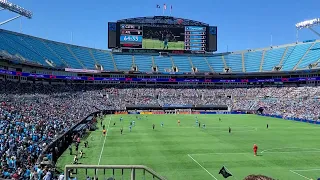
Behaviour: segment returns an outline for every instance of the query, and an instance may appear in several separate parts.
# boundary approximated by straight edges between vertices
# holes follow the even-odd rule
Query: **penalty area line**
[[[299,171],[301,172],[306,171],[304,172],[311,171],[320,171],[320,169],[306,169],[302,170],[291,170],[294,171]]]
[[[279,151],[278,153],[284,153],[299,152],[320,152],[320,149],[318,148],[308,148],[292,147],[285,147],[281,148],[276,148],[266,149],[260,152],[263,153],[276,153],[278,152],[276,151],[271,152],[269,151],[276,150],[292,149],[296,149],[299,151]],[[308,150],[306,151],[303,150]]]
[[[197,164],[204,170],[213,178],[216,180],[219,180],[205,168],[197,161],[189,154],[187,155]]]
[[[98,165],[100,165],[101,160],[105,145],[106,141],[106,138],[108,134],[108,130],[110,126],[111,118],[111,117],[110,115],[109,122],[107,128],[106,132],[107,130],[104,140],[100,154],[98,162]]]

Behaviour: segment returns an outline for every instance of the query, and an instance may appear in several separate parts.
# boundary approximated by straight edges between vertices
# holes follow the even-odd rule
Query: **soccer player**
[[[155,124],[153,124],[153,131],[155,128]]]
[[[196,121],[196,126],[197,126],[199,122],[197,118]]]
[[[129,129],[130,133],[132,130],[132,126],[130,124]]]
[[[203,129],[207,128],[206,127],[205,123],[204,125],[203,123]]]
[[[254,156],[257,156],[257,153],[258,147],[255,143],[253,146]]]
[[[178,120],[178,126],[180,126],[180,120]]]
[[[81,149],[80,152],[80,158],[82,158],[84,153]]]
[[[78,154],[79,143],[76,142],[75,147],[77,148],[75,149]]]
[[[106,130],[104,128],[103,130],[103,136],[107,135],[106,134]]]
[[[221,118],[219,116],[219,120],[221,123]]]
[[[133,126],[135,126],[135,121],[132,121]]]
[[[78,163],[78,159],[77,155],[74,156],[74,160],[73,164],[77,164]]]
[[[198,126],[200,128],[201,123],[199,121]]]
[[[70,143],[69,148],[70,155],[72,155],[72,145]]]
[[[134,123],[130,122],[130,126],[132,126],[132,124]]]
[[[168,49],[168,38],[166,37],[163,42],[164,44],[164,48],[162,49]]]
[[[162,123],[161,121],[161,127],[165,126],[164,125],[163,121]]]
[[[269,126],[267,123],[267,130]]]
[[[123,133],[123,128],[121,128],[120,130],[121,136]]]
[[[228,133],[231,133],[231,129],[230,126],[228,131],[230,132]]]
[[[124,121],[123,120],[122,116],[121,118],[120,116],[120,122]]]

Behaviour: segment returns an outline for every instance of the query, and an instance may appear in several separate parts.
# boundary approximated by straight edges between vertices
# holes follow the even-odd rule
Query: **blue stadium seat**
[[[320,60],[320,42],[317,42],[308,52],[308,54],[303,58],[298,67],[298,69],[301,68],[308,68],[309,64],[315,63]]]
[[[275,66],[278,66],[284,53],[286,49],[287,48],[283,47],[281,48],[274,48],[266,51],[264,57],[263,65],[262,67],[262,71],[272,71]]]
[[[244,53],[245,70],[247,72],[259,72],[260,68],[261,61],[262,57],[263,51],[250,51],[252,52],[248,52]]]
[[[194,67],[195,66],[199,72],[211,72],[211,70],[208,65],[208,64],[205,60],[203,56],[192,56],[191,59]]]
[[[89,52],[89,48],[80,47],[72,45],[69,45],[69,47],[78,60],[88,69],[95,69],[95,62],[93,58],[91,56]]]
[[[44,57],[43,57],[33,50],[32,49],[29,45],[24,42],[21,37],[13,33],[1,33],[3,40],[11,47],[17,51],[17,53],[24,57],[26,59],[32,62],[44,65],[44,66],[48,66],[48,65],[45,61]]]
[[[38,38],[35,38],[27,36],[22,36],[23,40],[28,44],[34,49],[41,54],[44,58],[49,60],[53,62],[57,67],[68,67],[68,65],[63,62],[58,55],[53,52],[55,51],[53,51],[49,48],[42,42],[44,41]]]
[[[222,61],[222,56],[214,56],[212,57],[208,57],[206,58],[211,67],[213,68],[214,72],[223,72],[224,66],[223,59]]]
[[[69,65],[73,68],[78,69],[83,69],[83,68],[79,62],[74,58],[67,48],[65,44],[60,43],[51,41],[44,41],[48,47],[52,49],[56,53]]]
[[[117,66],[118,70],[125,71],[127,71],[131,70],[132,64],[132,55],[125,55],[113,54],[114,60]]]
[[[7,40],[3,37],[2,38],[2,34],[0,34],[0,46],[1,50],[5,51],[10,54],[13,55],[14,55],[21,54],[10,45],[12,44],[8,44]]]
[[[112,60],[111,54],[109,52],[101,50],[92,49],[92,53],[94,57],[98,62],[99,64],[103,66],[104,70],[111,71],[115,71],[115,68],[113,63]]]
[[[151,72],[152,70],[152,56],[148,55],[135,55],[134,57],[136,67],[137,66],[139,71],[146,72]]]
[[[188,56],[172,56],[173,62],[174,60],[174,65],[178,68],[179,72],[190,72],[192,71],[192,67],[189,60]]]
[[[225,55],[225,60],[228,67],[231,68],[232,72],[243,72],[242,65],[242,55],[240,54],[230,54],[226,56]]]
[[[310,43],[306,44],[298,44],[295,46],[293,48],[290,54],[288,51],[285,58],[283,61],[283,65],[282,70],[284,71],[288,71],[293,70],[293,68],[304,55],[308,49],[311,45]],[[291,48],[293,47],[288,47]]]
[[[158,68],[158,71],[161,72],[166,72],[166,69],[168,69],[172,70],[172,65],[170,57],[165,57],[153,56],[154,58],[155,64]]]

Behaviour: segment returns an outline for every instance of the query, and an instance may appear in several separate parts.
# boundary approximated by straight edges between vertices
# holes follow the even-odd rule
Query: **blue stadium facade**
[[[159,57],[159,54],[135,54],[113,53],[110,51],[78,46],[39,38],[5,30],[0,30],[0,55],[7,57],[12,60],[44,67],[61,69],[65,68],[84,69],[95,70],[101,68],[106,71],[131,71],[134,66],[136,70],[142,72],[151,72],[156,68],[158,72],[167,72],[176,67],[176,72],[192,72],[195,68],[199,72],[211,72],[220,73],[229,68],[230,72],[237,73],[264,72],[269,72],[274,71],[277,66],[279,71],[290,71],[316,68],[320,59],[320,41],[304,42],[270,47],[259,49],[208,55],[174,55],[166,57]]]

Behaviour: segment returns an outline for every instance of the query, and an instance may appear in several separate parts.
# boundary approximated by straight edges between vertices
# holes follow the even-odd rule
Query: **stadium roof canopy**
[[[131,18],[119,20],[116,22],[120,23],[124,23],[143,24],[168,24],[175,25],[173,24],[180,25],[184,25],[189,26],[187,25],[194,26],[209,26],[208,24],[201,22],[198,21],[181,18],[174,17],[170,16],[151,16],[149,17],[141,17]]]

